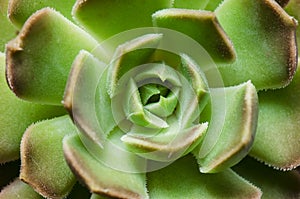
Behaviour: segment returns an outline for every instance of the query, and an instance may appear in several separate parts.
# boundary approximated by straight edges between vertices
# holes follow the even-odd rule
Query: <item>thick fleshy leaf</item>
[[[145,110],[142,103],[140,98],[140,94],[137,86],[133,80],[131,79],[128,84],[127,94],[124,105],[125,113],[128,119],[134,123],[134,124],[151,128],[166,128],[169,126],[168,125],[163,119],[158,116],[157,116],[149,111]]]
[[[71,14],[72,8],[75,2],[75,0],[42,0],[38,1],[32,0],[10,0],[9,2],[9,6],[8,15],[13,24],[17,27],[21,28],[27,19],[34,13],[40,9],[44,8],[45,7],[50,7],[55,9],[61,13],[70,20],[72,20],[72,18]]]
[[[62,115],[66,113],[62,107],[50,106],[35,104],[23,101],[16,97],[9,88],[5,79],[5,55],[2,53],[0,53],[0,88],[1,92],[0,99],[0,139],[0,163],[18,159],[20,155],[19,155],[21,139],[23,134],[26,129],[31,123],[44,119]]]
[[[210,0],[189,0],[191,1],[183,0],[174,0],[173,7],[176,8],[194,9],[204,9]]]
[[[0,0],[0,25],[1,29],[0,34],[0,51],[4,52],[5,46],[6,43],[14,37],[16,36],[17,31],[15,27],[10,22],[8,19],[7,15],[8,1],[9,0]]]
[[[259,115],[257,132],[253,147],[250,154],[254,157],[274,167],[285,170],[294,168],[300,165],[300,128],[299,124],[300,118],[300,70],[298,66],[297,73],[289,86],[280,90],[268,91],[264,92],[264,91],[259,92]]]
[[[102,194],[107,195],[112,197],[125,198],[148,198],[146,187],[146,183],[145,174],[135,173],[127,173],[120,171],[116,170],[105,165],[95,159],[86,149],[78,136],[75,135],[64,138],[64,150],[65,156],[69,165],[73,171],[82,182],[94,193]],[[129,164],[123,157],[121,158],[126,162],[120,164]],[[115,157],[115,159],[117,162],[119,157]],[[130,164],[134,164],[131,161]]]
[[[105,121],[100,123],[105,125],[100,129],[96,113],[98,109],[95,105],[95,96],[97,87],[101,76],[106,66],[105,64],[97,59],[90,53],[82,50],[77,56],[72,65],[71,73],[70,73],[64,96],[63,103],[65,107],[69,112],[75,123],[83,133],[100,145],[104,140],[104,134],[99,134],[99,132],[103,132],[103,129],[112,129],[114,125],[112,118],[107,116],[113,114],[110,112],[106,112],[107,109],[100,108],[101,113],[106,116],[100,119]],[[101,96],[100,101],[101,101],[103,96]]]
[[[43,198],[41,195],[34,191],[34,189],[27,184],[23,182],[19,179],[15,179],[14,182],[13,182],[3,189],[0,193],[0,199],[22,199],[20,198],[29,199],[41,199]]]
[[[179,69],[180,73],[186,78],[191,85],[198,99],[199,107],[199,108],[201,112],[205,106],[206,106],[209,99],[209,93],[208,84],[204,74],[200,69],[200,67],[196,64],[194,60],[193,60],[188,56],[182,53],[181,58],[181,65]]]
[[[194,153],[198,160],[200,167],[200,171],[205,173],[212,172],[219,172],[234,165],[247,155],[253,143],[257,124],[258,110],[258,103],[257,94],[255,89],[251,82],[247,82],[235,87],[221,88],[211,91],[211,97],[216,98],[220,97],[219,95],[225,92],[225,112],[224,119],[224,124],[222,119],[213,125],[219,125],[223,124],[221,132],[219,136],[208,137],[210,132],[208,131],[207,135],[204,139],[200,151],[196,150]],[[203,152],[205,145],[211,145],[205,142],[212,142],[214,143],[213,147],[205,157],[203,156]],[[217,139],[215,140],[209,140],[211,139]]]
[[[92,194],[91,198],[89,199],[113,199],[111,197],[97,194]]]
[[[225,0],[218,8],[215,12],[220,23],[232,41],[237,54],[237,58],[235,62],[227,65],[223,64],[219,69],[223,77],[224,85],[235,85],[250,79],[258,90],[273,88],[280,88],[286,86],[291,80],[295,72],[297,64],[297,53],[295,33],[296,27],[296,20],[289,16],[277,3],[272,0],[258,0],[254,1],[244,0]]]
[[[232,62],[235,58],[235,52],[231,42],[222,28],[219,23],[214,13],[209,11],[192,10],[186,9],[176,9],[172,8],[172,9],[161,10],[152,15],[153,19],[153,23],[155,26],[172,29],[183,33],[195,40],[207,50],[210,55],[217,62]]]
[[[108,69],[107,86],[108,92],[111,97],[115,94],[116,86],[118,84],[118,80],[127,72],[136,67],[147,63],[154,52],[156,47],[158,46],[162,38],[162,34],[147,34],[120,45],[116,50]]]
[[[205,10],[214,11],[217,7],[218,9],[218,6],[224,1],[222,0],[209,0],[205,8]]]
[[[148,0],[144,1],[136,0],[125,0],[121,1],[117,0],[112,0],[108,1],[102,0],[77,0],[77,1],[73,9],[73,14],[76,20],[86,28],[93,35],[100,40],[106,39],[116,34],[130,29],[142,27],[148,27],[152,26],[152,22],[151,15],[156,11],[161,9],[168,8],[172,6],[172,0]]]
[[[199,144],[203,135],[206,131],[207,127],[207,123],[195,125],[189,128],[185,129],[180,129],[180,121],[178,122],[177,118],[171,117],[168,121],[170,127],[153,134],[153,135],[145,133],[142,128],[138,129],[134,129],[130,132],[123,136],[121,139],[130,149],[139,155],[146,158],[158,161],[169,162],[173,161],[177,159],[183,155],[190,152],[193,149]]]
[[[295,170],[286,172],[280,171],[275,170],[254,160],[254,159],[247,157],[240,163],[233,168],[233,170],[246,179],[250,181],[261,189],[263,193],[262,199],[273,199],[277,198],[286,199],[298,199],[300,195],[300,172]]]
[[[295,17],[296,21],[297,19],[299,24],[300,18],[300,11],[299,13],[300,7],[300,0],[290,0],[285,9],[291,16]],[[296,34],[298,47],[299,49],[300,41],[300,25],[298,25],[297,28]],[[298,50],[298,58],[300,54],[300,50]]]
[[[21,179],[29,184],[38,192],[42,195],[49,198],[61,198],[67,195],[71,191],[72,187],[75,183],[75,178],[64,159],[62,140],[67,135],[77,133],[77,130],[68,116],[64,116],[57,118],[40,122],[32,125],[27,129],[23,137],[21,145],[21,163],[20,179]]]
[[[60,104],[62,99],[66,83],[70,68],[74,59],[81,49],[92,50],[98,43],[85,32],[73,24],[57,12],[49,8],[45,8],[40,10],[30,17],[26,22],[17,38],[8,43],[7,48],[7,78],[11,88],[18,96],[24,99],[43,103],[56,104]]]
[[[228,198],[260,198],[261,194],[260,190],[243,179],[231,170],[226,170],[220,173],[214,174],[201,174],[198,169],[196,161],[194,160],[192,156],[187,156],[178,160],[174,163],[163,169],[153,172],[147,174],[147,184],[149,191],[150,198],[160,199],[171,198],[192,198],[203,198],[207,199]]]

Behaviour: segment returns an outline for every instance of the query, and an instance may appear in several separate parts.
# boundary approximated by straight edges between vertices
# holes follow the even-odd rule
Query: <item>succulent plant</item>
[[[300,165],[300,75],[297,71],[299,34],[297,23],[300,13],[300,0],[192,0],[79,0],[75,1],[59,0],[0,0],[0,46],[1,98],[0,111],[0,178],[2,188],[0,198],[124,198],[300,198],[300,175],[296,168]]]

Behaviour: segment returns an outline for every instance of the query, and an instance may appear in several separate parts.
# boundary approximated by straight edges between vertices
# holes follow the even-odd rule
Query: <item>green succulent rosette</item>
[[[297,42],[299,35],[297,25],[300,4],[298,0],[285,1],[263,0],[195,0],[191,1],[177,0],[144,0],[104,1],[88,0],[68,1],[0,0],[1,14],[0,46],[5,53],[0,53],[1,77],[0,132],[0,174],[1,186],[10,183],[0,191],[0,198],[17,198],[20,194],[24,198],[223,198],[298,198],[300,193],[300,176],[296,168],[300,165],[299,130],[299,82]],[[19,163],[18,158],[21,162],[20,172],[16,172]],[[253,159],[260,160],[271,167],[266,166]],[[14,170],[11,176],[3,175]]]

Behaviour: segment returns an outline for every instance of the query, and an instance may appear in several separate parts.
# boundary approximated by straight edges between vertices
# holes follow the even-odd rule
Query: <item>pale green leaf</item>
[[[153,19],[153,24],[158,27],[167,28],[181,32],[190,37],[199,43],[210,55],[216,62],[232,62],[235,58],[235,52],[231,42],[226,34],[220,25],[214,13],[209,11],[192,10],[184,9],[176,9],[172,8],[158,11],[152,15]]]
[[[61,104],[65,86],[72,62],[81,49],[92,50],[98,43],[85,32],[73,24],[57,12],[49,8],[45,8],[40,10],[30,17],[26,22],[17,38],[11,41],[7,46],[7,78],[11,88],[18,96],[24,99],[37,102],[53,104]]]
[[[176,8],[195,9],[204,9],[206,7],[210,0],[174,0],[173,7]]]
[[[25,22],[32,14],[41,9],[45,7],[50,7],[55,9],[61,13],[70,20],[72,20],[72,18],[71,14],[72,8],[75,2],[75,0],[38,0],[40,1],[32,0],[10,0],[9,3],[8,15],[10,19],[15,26],[19,28],[21,28]]]
[[[22,136],[28,126],[36,121],[61,115],[66,114],[65,110],[61,107],[53,106],[49,106],[31,103],[23,101],[16,97],[13,93],[9,88],[5,79],[5,55],[2,53],[0,53],[0,88],[1,92],[0,99],[0,138],[0,163],[18,159],[20,155],[20,145]]]
[[[121,0],[123,1],[115,0],[106,1],[104,0],[77,0],[77,1],[73,9],[74,18],[96,37],[99,40],[104,40],[114,35],[119,33],[130,29],[144,27],[148,27],[152,26],[152,21],[151,16],[155,11],[166,8],[171,7],[173,1],[169,0],[148,0],[144,1],[136,0]]]
[[[258,113],[258,103],[257,94],[254,86],[249,82],[237,86],[224,88],[220,88],[215,90],[211,90],[211,97],[212,99],[221,97],[225,102],[223,109],[225,109],[225,114],[221,117],[214,117],[213,115],[211,120],[217,119],[217,121],[210,121],[210,125],[206,136],[199,150],[193,151],[198,161],[200,167],[200,171],[205,173],[221,171],[234,165],[247,155],[253,143],[256,130]],[[219,126],[221,131],[219,136],[217,136],[210,130],[214,129],[213,125]],[[210,111],[214,114],[214,110]],[[222,96],[224,92],[225,96]]]
[[[11,24],[7,16],[8,0],[0,0],[0,25],[1,29],[0,34],[0,51],[2,51],[3,52],[5,48],[5,44],[14,37],[15,37],[17,33],[17,29]]]
[[[260,190],[246,181],[231,170],[226,170],[220,173],[214,174],[201,174],[198,169],[196,161],[194,160],[192,156],[187,156],[182,158],[165,168],[147,174],[147,182],[150,198],[160,199],[173,198],[202,198],[209,199],[228,198],[237,199],[260,198],[261,194]]]
[[[82,50],[76,57],[73,63],[65,91],[63,103],[65,107],[69,112],[74,121],[81,131],[87,136],[99,144],[103,142],[105,137],[107,129],[112,129],[114,126],[114,121],[108,116],[112,114],[109,108],[106,109],[100,108],[100,112],[106,115],[105,117],[97,118],[97,113],[99,110],[96,105],[96,101],[103,101],[104,96],[101,95],[99,100],[95,98],[96,92],[98,86],[99,80],[105,69],[106,65],[100,61],[87,51]],[[98,125],[100,120],[101,127]]]
[[[36,123],[30,126],[26,131],[23,137],[21,145],[21,164],[20,179],[21,179],[29,184],[38,192],[42,195],[49,198],[61,198],[67,195],[71,190],[76,181],[75,177],[69,168],[64,158],[62,141],[65,136],[71,134],[76,134],[77,130],[68,115],[61,117]]]
[[[86,149],[78,136],[73,135],[65,138],[64,141],[64,150],[65,156],[69,165],[73,171],[77,176],[93,193],[104,194],[112,197],[127,198],[148,198],[146,186],[145,174],[141,173],[129,173],[113,169],[105,165],[100,161],[96,160]],[[122,161],[121,164],[127,164],[130,162],[126,162],[126,157],[121,157]],[[113,158],[117,161],[121,161],[116,158]],[[107,158],[112,158],[112,154]]]
[[[219,69],[223,77],[224,85],[235,85],[250,80],[258,90],[274,88],[280,88],[286,86],[291,80],[295,72],[297,61],[297,52],[295,36],[296,25],[296,21],[291,17],[273,0],[225,0],[218,8],[215,12],[220,23],[231,40],[235,49],[237,54],[237,58],[235,62],[231,64],[221,64]]]
[[[299,123],[300,119],[300,70],[298,69],[294,79],[288,87],[278,90],[264,92],[264,91],[259,92],[259,117],[256,138],[250,154],[254,157],[274,167],[281,169],[292,169],[300,165],[300,127]]]
[[[299,13],[300,7],[300,0],[290,0],[286,7],[285,8],[286,11],[297,20],[299,24],[300,16],[300,11]],[[300,26],[298,23],[297,29],[296,32],[297,41],[298,47],[299,48],[300,42]],[[298,50],[298,56],[299,58],[300,50]]]
[[[180,126],[180,121],[178,121],[176,117],[172,117],[167,120],[171,127],[163,129],[156,133],[149,134],[145,133],[142,128],[133,129],[121,138],[121,139],[126,145],[130,150],[139,155],[148,159],[165,162],[170,162],[175,160],[187,153],[188,153],[198,145],[207,129],[207,123],[194,125],[190,127],[185,129]]]
[[[34,191],[34,189],[27,184],[23,182],[19,179],[17,178],[10,184],[3,189],[0,193],[0,199],[42,199],[43,197],[41,195]]]

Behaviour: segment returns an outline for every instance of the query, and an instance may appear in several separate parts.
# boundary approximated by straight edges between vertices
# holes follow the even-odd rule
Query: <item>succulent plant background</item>
[[[300,0],[194,0],[190,1],[180,0],[40,0],[0,0],[0,61],[0,100],[0,199],[17,198],[201,198],[300,198],[300,176],[297,168],[300,164],[300,75],[297,71],[298,58],[299,28],[297,24],[300,14]]]

